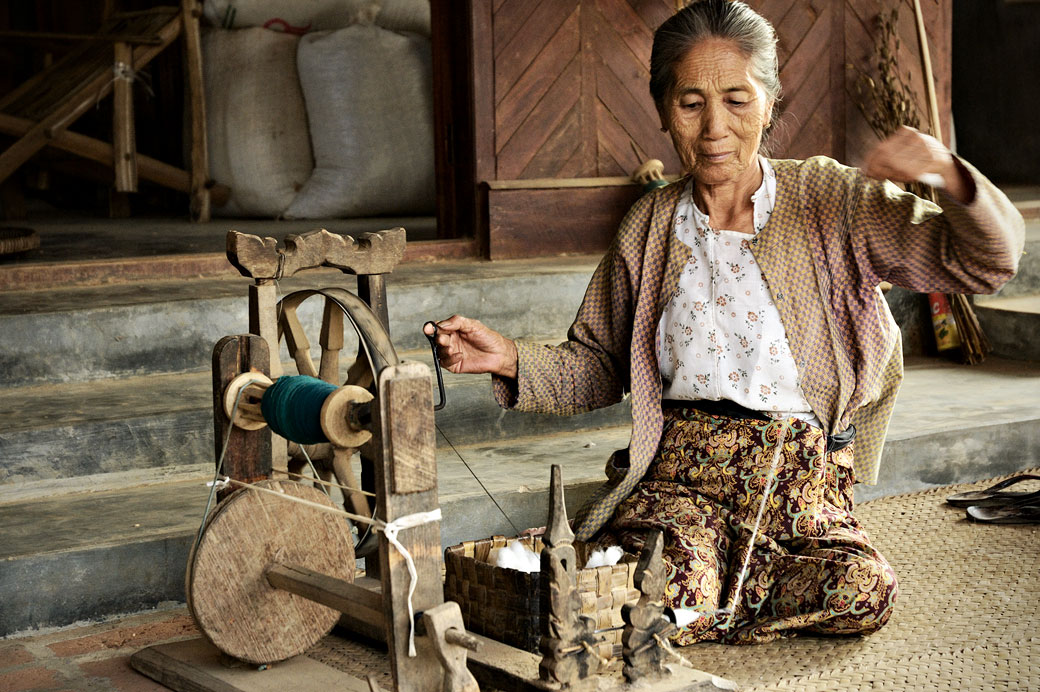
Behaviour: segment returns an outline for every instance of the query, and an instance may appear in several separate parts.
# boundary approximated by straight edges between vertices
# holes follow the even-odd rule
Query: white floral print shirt
[[[755,236],[736,231],[711,229],[708,216],[698,209],[693,200],[691,180],[683,191],[676,210],[674,224],[677,237],[694,250],[680,278],[677,290],[663,312],[658,330],[659,357],[664,399],[691,400],[701,399],[714,400],[727,399],[775,418],[794,416],[819,425],[798,384],[798,374],[781,319],[762,274],[752,254],[749,241]],[[764,180],[753,196],[755,235],[765,226],[775,204],[776,176],[768,161],[760,157]]]

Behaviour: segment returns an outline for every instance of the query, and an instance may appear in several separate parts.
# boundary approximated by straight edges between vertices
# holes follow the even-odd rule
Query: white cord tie
[[[430,511],[405,515],[378,528],[383,532],[389,542],[395,547],[405,560],[410,578],[407,601],[410,627],[408,656],[413,658],[417,655],[414,642],[415,631],[414,614],[412,599],[417,581],[417,573],[412,556],[408,551],[399,541],[397,537],[400,530],[414,527],[441,520],[441,508]]]

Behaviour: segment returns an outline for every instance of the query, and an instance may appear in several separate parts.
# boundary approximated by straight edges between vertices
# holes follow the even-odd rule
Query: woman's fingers
[[[865,174],[876,179],[887,179],[897,182],[917,182],[923,175],[936,174],[945,176],[949,175],[952,164],[952,155],[946,147],[932,137],[909,127],[901,127],[869,152],[866,158],[862,169]]]
[[[864,174],[876,179],[886,179],[901,183],[920,182],[936,187],[943,187],[950,196],[962,203],[969,203],[974,195],[974,185],[969,174],[957,164],[951,151],[936,139],[909,127],[902,127],[873,148],[866,157],[862,169]]]
[[[479,325],[477,321],[458,315],[454,315],[447,319],[436,323],[436,335],[433,340],[437,347],[437,355],[441,366],[456,374],[467,371],[465,364],[467,357],[472,358],[474,349],[470,343],[469,334],[474,330],[474,324]],[[433,325],[427,323],[424,327],[424,333],[431,336],[434,331]]]
[[[454,315],[447,319],[436,323],[437,327],[434,342],[437,346],[438,359],[442,366],[454,373],[492,373],[515,377],[517,356],[515,344],[497,332],[487,327],[477,320],[458,315]],[[429,336],[433,331],[432,325],[426,324],[423,331]]]

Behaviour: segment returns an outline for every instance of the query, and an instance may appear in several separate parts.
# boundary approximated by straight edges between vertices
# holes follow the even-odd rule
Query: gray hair
[[[695,44],[702,40],[714,37],[733,41],[744,56],[749,59],[752,77],[759,81],[776,106],[781,96],[776,47],[777,38],[772,26],[767,20],[744,3],[737,0],[696,0],[664,22],[655,32],[650,63],[650,92],[658,108],[663,105],[675,83],[675,66]]]

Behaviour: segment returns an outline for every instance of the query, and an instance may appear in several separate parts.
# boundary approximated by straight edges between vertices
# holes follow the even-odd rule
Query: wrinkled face
[[[673,90],[659,107],[662,125],[668,131],[685,170],[693,175],[698,183],[708,185],[738,182],[745,176],[757,175],[756,158],[764,129],[768,124],[773,102],[761,85],[751,74],[750,63],[733,42],[712,37],[695,44],[675,67],[675,84]]]

